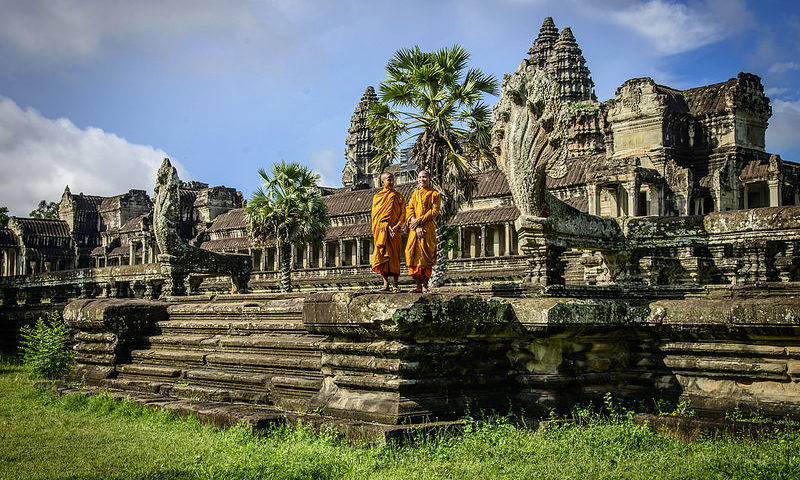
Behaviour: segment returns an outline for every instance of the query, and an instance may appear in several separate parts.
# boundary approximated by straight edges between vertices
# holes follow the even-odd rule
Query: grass
[[[438,479],[443,478],[476,479],[501,478],[505,479],[666,478],[732,478],[763,479],[800,478],[800,435],[779,433],[760,441],[714,437],[689,445],[653,433],[619,415],[603,418],[582,412],[579,421],[534,432],[497,418],[467,424],[463,435],[447,434],[419,439],[406,445],[389,445],[372,448],[353,448],[332,434],[318,434],[306,429],[279,428],[261,433],[239,426],[223,431],[190,419],[178,419],[165,412],[152,411],[102,396],[85,397],[77,395],[58,397],[35,387],[28,370],[8,361],[0,361],[0,479],[87,479],[130,478],[153,479],[237,478],[298,479]]]

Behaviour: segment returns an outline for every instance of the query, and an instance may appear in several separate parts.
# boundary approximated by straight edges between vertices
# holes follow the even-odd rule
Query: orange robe
[[[409,233],[405,251],[406,263],[409,268],[409,274],[413,277],[421,276],[424,280],[429,278],[436,259],[436,219],[440,211],[441,199],[439,192],[431,188],[421,188],[413,192],[406,209],[406,220],[409,225],[412,218],[422,218],[418,226],[422,227],[425,233],[422,237],[418,237],[415,230],[408,228]]]
[[[372,270],[383,275],[399,275],[400,271],[401,239],[401,233],[399,228],[394,238],[390,238],[388,231],[389,226],[403,225],[405,217],[405,202],[403,196],[393,188],[384,188],[374,196],[371,214],[371,222],[374,241],[374,248],[372,260]]]

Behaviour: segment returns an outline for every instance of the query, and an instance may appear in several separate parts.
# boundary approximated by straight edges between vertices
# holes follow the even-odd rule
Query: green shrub
[[[34,326],[26,325],[21,328],[21,336],[20,349],[24,363],[30,367],[36,375],[49,379],[55,379],[61,377],[70,370],[74,355],[70,345],[69,328],[58,312],[47,315],[45,320],[40,316]]]

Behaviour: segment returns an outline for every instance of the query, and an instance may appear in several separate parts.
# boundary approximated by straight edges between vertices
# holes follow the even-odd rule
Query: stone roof
[[[16,223],[20,227],[22,235],[33,235],[43,237],[53,237],[68,238],[71,236],[69,226],[65,221],[60,220],[11,217]]]
[[[360,224],[355,224],[333,227],[329,227],[326,231],[325,236],[325,240],[337,240],[341,238],[349,238],[371,236],[372,234],[370,223],[358,223]]]
[[[198,190],[189,190],[181,188],[179,191],[180,203],[181,207],[191,207],[193,206],[199,192]]]
[[[72,195],[72,200],[75,210],[86,210],[94,212],[97,212],[101,204],[106,198],[106,197],[91,195],[77,194],[79,195]]]
[[[237,209],[233,209],[219,215],[214,219],[207,231],[212,232],[245,228],[247,224],[247,218],[245,208],[239,208]]]
[[[761,180],[765,180],[768,178],[769,168],[769,162],[763,162],[757,159],[756,160],[752,160],[746,163],[739,176],[741,181]]]
[[[464,226],[483,225],[501,223],[515,220],[520,215],[518,210],[514,205],[494,208],[469,210],[458,212],[450,222],[450,226]]]
[[[604,153],[600,153],[592,155],[575,157],[566,159],[567,173],[564,177],[556,179],[548,177],[546,179],[547,187],[552,189],[586,184],[587,178],[592,178],[597,173],[605,170],[606,157]],[[505,193],[510,192],[506,182]]]
[[[689,89],[684,91],[691,114],[695,116],[701,116],[722,113],[726,111],[729,107],[728,100],[732,95],[732,91],[737,83],[737,78],[732,78],[727,81]]]
[[[13,247],[17,246],[16,238],[12,230],[6,228],[2,228],[4,229],[0,229],[0,247]]]
[[[253,246],[252,240],[247,236],[245,237],[230,237],[206,241],[201,244],[200,248],[212,251],[217,251],[234,250],[247,249]]]
[[[37,246],[35,247],[26,247],[26,255],[30,257],[49,258],[74,258],[75,254],[73,248],[53,246]]]
[[[116,208],[120,199],[124,194],[120,194],[114,196],[108,197],[104,197],[101,201],[99,205],[99,211],[105,211],[112,210]]]
[[[683,92],[660,84],[655,84],[655,89],[657,93],[665,96],[665,106],[671,111],[679,113],[690,113],[690,109],[684,96]]]
[[[143,226],[150,223],[150,214],[144,214],[132,218],[125,223],[119,230],[119,233],[136,232],[144,230]]]
[[[102,246],[97,246],[91,251],[90,255],[93,256],[103,256],[105,253],[105,248]]]

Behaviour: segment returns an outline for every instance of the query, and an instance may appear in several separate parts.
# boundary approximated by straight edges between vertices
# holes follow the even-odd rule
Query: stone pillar
[[[132,240],[129,244],[129,265],[135,265],[136,263],[136,251],[135,244]]]
[[[297,251],[296,246],[293,242],[290,246],[290,259],[291,259],[290,263],[292,270],[296,270],[297,266],[296,258],[297,256]]]
[[[324,268],[325,268],[329,266],[329,249],[328,242],[327,242],[323,240],[321,244],[321,253],[322,259],[321,258],[322,265],[320,265]]]
[[[311,268],[312,266],[313,248],[313,244],[310,242],[306,242],[305,247],[305,260],[304,267],[307,268]]]
[[[780,179],[775,179],[771,180],[768,180],[769,194],[769,203],[770,207],[782,206],[781,183]]]
[[[600,203],[599,190],[596,184],[590,184],[586,186],[587,191],[588,209],[588,213],[596,216],[600,216]]]
[[[343,239],[339,239],[338,242],[338,246],[336,266],[339,267],[343,267],[344,265],[344,243]]]
[[[148,259],[149,253],[149,251],[148,244],[146,236],[142,241],[142,263],[144,264],[151,263],[149,257]]]
[[[457,232],[458,250],[457,255],[456,253],[457,258],[463,258],[464,244],[463,239],[463,227],[459,225]]]
[[[512,231],[510,222],[506,222],[504,226],[505,233],[504,244],[504,252],[505,256],[511,256],[511,233]]]
[[[628,198],[628,209],[627,216],[637,216],[639,211],[639,200],[640,194],[641,182],[638,177],[633,177],[635,178],[627,182],[626,187]]]
[[[355,265],[359,267],[362,263],[362,246],[363,246],[361,237],[356,238],[356,260]]]
[[[487,235],[487,229],[486,225],[482,225],[480,229],[481,240],[480,241],[480,252],[478,256],[483,257],[487,256],[487,243],[486,239]]]

